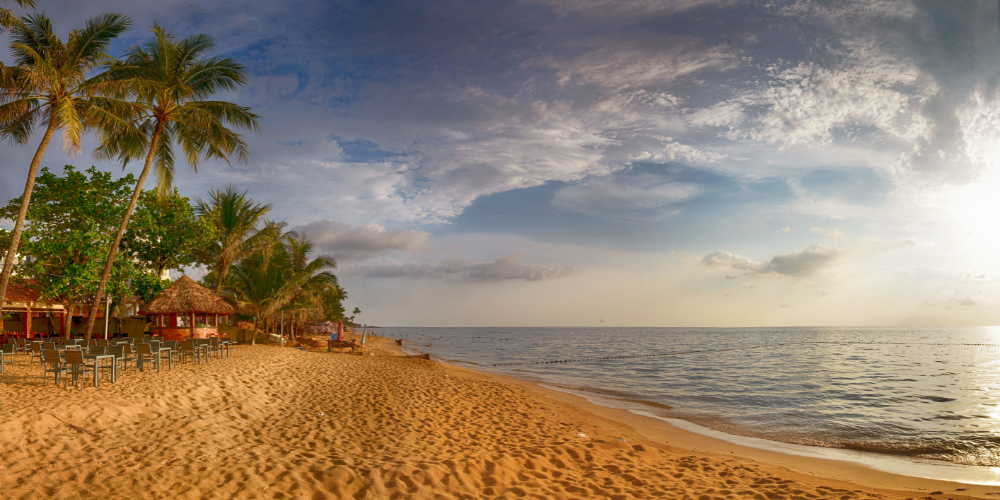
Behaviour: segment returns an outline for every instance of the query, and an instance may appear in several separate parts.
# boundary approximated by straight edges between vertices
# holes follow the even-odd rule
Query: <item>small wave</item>
[[[979,419],[990,418],[989,416],[983,415],[973,415],[969,416],[965,415],[959,415],[954,414],[950,415],[937,415],[929,418],[921,419],[925,421],[942,420],[960,420]]]
[[[918,396],[919,399],[927,400],[935,402],[951,402],[956,401],[956,399],[936,396]]]

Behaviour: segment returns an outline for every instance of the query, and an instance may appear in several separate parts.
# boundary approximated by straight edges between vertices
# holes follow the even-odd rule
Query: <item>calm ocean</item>
[[[927,328],[794,328],[378,328],[378,335],[405,339],[405,350],[429,354],[442,361],[535,381],[550,387],[584,395],[593,402],[667,419],[678,419],[697,431],[718,431],[744,444],[785,442],[809,455],[809,448],[849,450],[847,455],[830,457],[866,463],[865,457],[951,467],[945,478],[991,483],[1000,481],[1000,474],[991,470],[1000,465],[1000,327]],[[916,470],[909,473],[931,477],[943,474]]]

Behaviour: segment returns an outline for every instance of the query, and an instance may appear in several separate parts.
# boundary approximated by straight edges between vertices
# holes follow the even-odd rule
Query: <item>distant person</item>
[[[397,346],[402,346],[403,344],[403,339],[397,339],[396,338],[395,343]]]

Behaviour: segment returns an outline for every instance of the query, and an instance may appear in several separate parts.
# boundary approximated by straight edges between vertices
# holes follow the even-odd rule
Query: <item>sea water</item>
[[[886,456],[880,468],[904,473],[888,465],[902,460],[911,464],[952,465],[948,473],[918,472],[914,475],[1000,484],[1000,445],[1000,327],[923,328],[834,327],[796,328],[378,328],[378,335],[404,339],[406,350],[429,354],[438,360],[539,382],[550,387],[583,395],[595,403],[627,409],[738,442],[808,455],[834,453],[830,457],[867,463],[864,457]]]

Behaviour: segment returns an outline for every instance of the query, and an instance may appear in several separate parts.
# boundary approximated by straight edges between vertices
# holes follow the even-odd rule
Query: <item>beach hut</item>
[[[185,275],[159,293],[138,312],[141,314],[155,317],[150,329],[154,336],[163,336],[165,340],[186,340],[190,338],[206,338],[218,336],[219,317],[234,314],[234,308],[213,292],[201,286]]]

